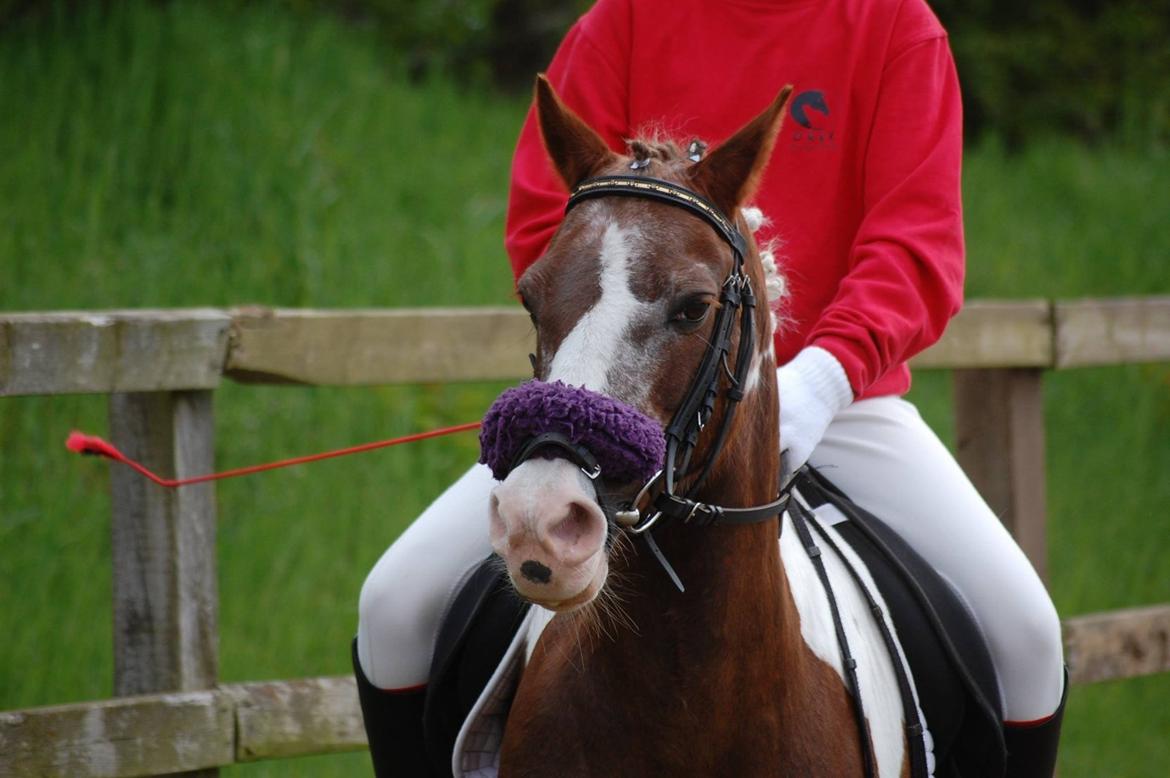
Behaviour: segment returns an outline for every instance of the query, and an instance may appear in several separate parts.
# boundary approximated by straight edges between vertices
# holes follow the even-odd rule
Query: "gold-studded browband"
[[[737,260],[741,260],[747,253],[746,240],[729,219],[711,202],[697,193],[679,185],[660,179],[630,176],[607,176],[588,179],[577,186],[572,192],[566,206],[566,213],[583,200],[610,195],[645,197],[683,208],[704,219],[729,243],[737,255]]]

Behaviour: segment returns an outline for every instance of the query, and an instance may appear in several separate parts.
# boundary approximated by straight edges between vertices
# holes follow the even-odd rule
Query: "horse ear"
[[[690,176],[697,189],[702,191],[729,216],[755,193],[771,155],[793,87],[787,84],[767,108],[706,157],[691,168]]]
[[[570,190],[616,156],[601,137],[562,102],[544,75],[537,75],[535,90],[535,102],[539,124],[545,147],[565,186]]]

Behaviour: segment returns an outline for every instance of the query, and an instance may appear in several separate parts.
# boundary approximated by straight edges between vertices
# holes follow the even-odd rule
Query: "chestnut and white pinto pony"
[[[772,520],[701,527],[663,520],[652,535],[686,587],[681,592],[648,545],[626,532],[614,509],[634,502],[644,480],[605,472],[592,481],[580,456],[556,447],[512,465],[491,496],[491,539],[517,592],[553,617],[534,620],[542,631],[530,654],[507,718],[499,766],[502,776],[764,776],[858,776],[866,774],[864,750],[870,750],[877,776],[909,774],[903,717],[892,662],[875,630],[868,606],[833,559],[828,574],[839,581],[838,604],[859,667],[865,719],[859,730],[826,596],[787,513]],[[686,397],[711,339],[723,285],[733,271],[735,251],[710,221],[683,207],[646,197],[598,196],[574,204],[544,256],[520,279],[518,288],[537,328],[536,380],[595,392],[667,428]],[[641,177],[681,188],[726,214],[736,233],[750,234],[742,210],[767,165],[791,89],[787,88],[755,119],[704,158],[669,144],[633,142],[633,157],[615,154],[539,79],[535,92],[539,122],[549,156],[570,191],[597,177]],[[774,503],[780,494],[777,391],[771,317],[763,310],[746,332],[732,326],[730,355],[721,365],[720,389],[689,461],[679,465],[677,489],[685,493],[706,465],[710,470],[689,496],[705,505],[743,507]],[[767,283],[757,247],[748,238],[742,260],[751,288],[764,291]],[[733,374],[740,376],[738,409],[719,436]],[[660,477],[648,491],[664,488]]]

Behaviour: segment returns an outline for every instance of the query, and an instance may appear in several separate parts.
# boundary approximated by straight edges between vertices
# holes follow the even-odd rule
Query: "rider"
[[[797,89],[755,202],[771,220],[756,237],[778,239],[789,288],[775,345],[780,395],[780,438],[791,469],[807,462],[823,471],[859,505],[888,522],[964,595],[988,641],[1004,700],[1009,777],[1052,774],[1065,691],[1060,624],[1047,592],[1023,553],[904,395],[911,383],[906,360],[935,342],[961,304],[964,258],[960,196],[961,101],[946,33],[923,0],[600,0],[568,32],[547,72],[562,99],[619,152],[634,135],[656,132],[683,140],[695,137],[717,144],[758,112],[788,82]],[[442,611],[467,575],[489,551],[487,505],[492,479],[485,467],[478,464],[438,498],[380,559],[362,589],[356,653],[374,765],[421,765],[419,721],[433,643]],[[562,216],[567,196],[544,152],[531,111],[516,146],[505,243],[517,278],[541,256]]]

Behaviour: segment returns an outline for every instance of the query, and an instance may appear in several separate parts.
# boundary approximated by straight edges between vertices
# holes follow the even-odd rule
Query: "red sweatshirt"
[[[716,146],[763,109],[788,82],[797,89],[755,202],[770,221],[756,239],[780,238],[777,260],[788,279],[790,295],[782,313],[789,325],[776,336],[777,360],[782,364],[807,345],[821,346],[841,361],[857,398],[904,393],[911,383],[905,360],[935,342],[961,304],[964,263],[960,196],[961,106],[956,74],[943,28],[922,0],[601,0],[569,30],[547,72],[562,98],[616,150],[625,152],[625,139],[659,130],[684,143],[697,136]],[[531,110],[516,148],[505,242],[517,278],[542,254],[561,219],[567,195],[546,157]]]

